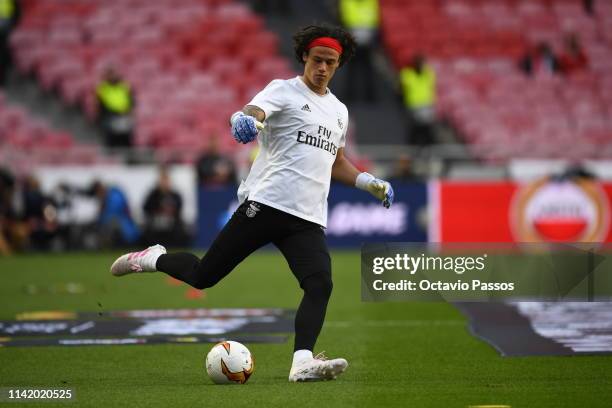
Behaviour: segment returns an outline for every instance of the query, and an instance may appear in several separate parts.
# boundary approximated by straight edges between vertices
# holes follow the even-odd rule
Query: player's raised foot
[[[322,381],[332,380],[336,379],[338,375],[344,372],[348,366],[348,361],[342,358],[328,359],[321,353],[313,358],[307,359],[297,364],[293,365],[290,371],[289,378],[289,382],[299,382]]]
[[[154,245],[142,251],[128,253],[121,256],[115,260],[110,269],[111,273],[115,276],[122,276],[133,273],[142,272],[152,272],[156,271],[156,263],[159,256],[166,253],[166,249],[161,245]]]

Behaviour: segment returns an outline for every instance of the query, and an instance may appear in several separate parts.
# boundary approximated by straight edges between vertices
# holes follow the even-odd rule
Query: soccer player
[[[387,209],[392,203],[394,196],[392,185],[367,173],[360,173],[343,154],[348,121],[348,109],[326,88],[337,68],[346,63],[354,53],[355,43],[351,35],[339,28],[324,26],[308,26],[294,35],[295,56],[304,66],[303,75],[287,80],[274,80],[240,111],[233,114],[230,121],[232,135],[240,144],[258,140],[260,151],[247,178],[238,189],[240,205],[201,260],[191,253],[166,254],[165,248],[160,245],[119,257],[110,268],[113,275],[122,276],[130,273],[161,271],[198,289],[210,288],[226,276],[244,259],[257,249],[272,242],[285,257],[304,294],[295,318],[295,340],[293,361],[288,381],[311,381],[335,379],[349,364],[342,358],[327,360],[313,356],[312,352],[324,321],[328,300],[332,292],[331,261],[324,234],[327,218],[327,199],[331,179],[371,192]]]

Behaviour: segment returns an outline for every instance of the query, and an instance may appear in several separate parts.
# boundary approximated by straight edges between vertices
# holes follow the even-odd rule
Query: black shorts
[[[232,271],[240,262],[257,249],[270,243],[274,244],[279,249],[286,259],[292,272],[301,284],[308,276],[319,273],[327,275],[331,278],[331,261],[323,228],[319,225],[257,202],[246,200],[235,212],[215,240],[199,265],[200,272],[214,275],[213,281],[216,283]]]

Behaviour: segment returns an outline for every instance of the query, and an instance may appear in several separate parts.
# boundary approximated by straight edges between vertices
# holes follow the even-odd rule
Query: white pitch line
[[[357,320],[355,321],[327,321],[324,326],[330,328],[347,328],[356,326],[377,327],[404,327],[427,326],[462,326],[466,324],[466,321],[454,320]]]

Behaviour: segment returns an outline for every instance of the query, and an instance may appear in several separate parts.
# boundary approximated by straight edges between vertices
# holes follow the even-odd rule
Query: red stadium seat
[[[407,65],[415,52],[424,52],[438,74],[438,106],[440,113],[453,121],[469,143],[480,145],[474,151],[480,154],[496,154],[496,160],[508,155],[483,145],[512,143],[516,153],[538,152],[551,157],[563,154],[563,150],[582,136],[598,141],[603,140],[604,128],[603,119],[612,112],[612,2],[596,2],[597,11],[594,17],[585,14],[581,0],[514,0],[498,1],[474,0],[419,2],[392,1],[382,2],[382,31],[386,50],[397,68]],[[529,79],[518,70],[518,62],[527,50],[543,41],[550,43],[556,52],[562,52],[564,35],[569,32],[575,32],[582,41],[589,60],[587,70],[567,76],[537,76]],[[550,148],[558,140],[565,141],[562,149]],[[594,150],[590,148],[578,151],[577,156]],[[480,123],[485,116],[488,121]]]

